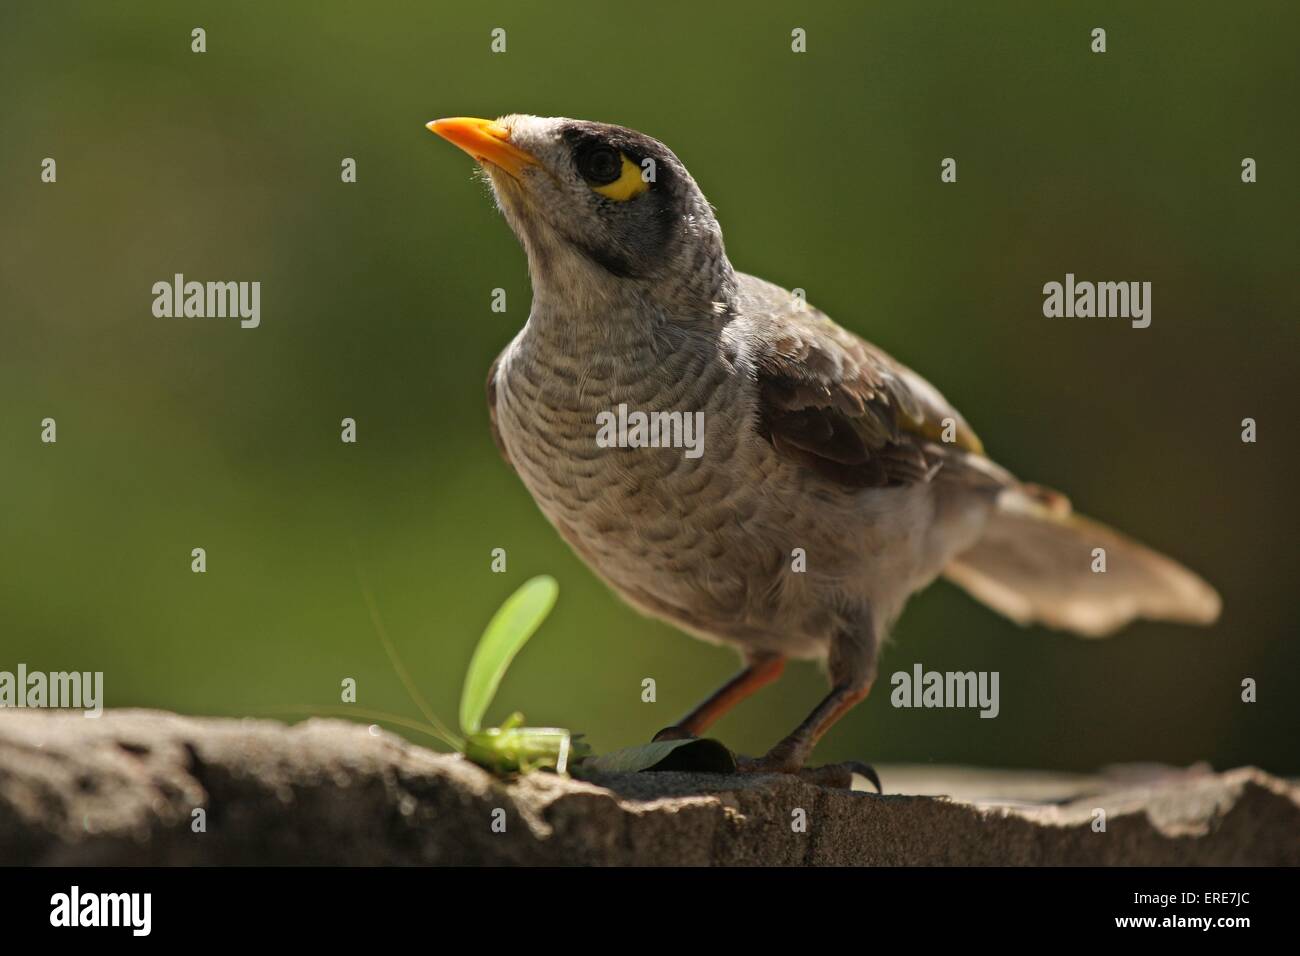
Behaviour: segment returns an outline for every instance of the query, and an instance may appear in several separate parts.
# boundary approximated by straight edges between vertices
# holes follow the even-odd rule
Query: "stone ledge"
[[[0,710],[0,863],[62,865],[308,864],[977,865],[1300,865],[1300,787],[1249,767],[1216,774],[1205,768],[1122,767],[1096,776],[908,766],[880,767],[886,795],[826,790],[787,777],[666,773],[609,776],[590,783],[543,774],[502,781],[467,762],[346,721],[314,719],[292,726],[266,720],[185,717],[157,711],[119,710],[91,720],[74,713]],[[1107,831],[1092,832],[1094,807],[1107,810]],[[806,811],[807,833],[791,832],[792,812]],[[205,810],[206,832],[191,831],[193,809]],[[495,809],[505,812],[506,832],[492,832]]]

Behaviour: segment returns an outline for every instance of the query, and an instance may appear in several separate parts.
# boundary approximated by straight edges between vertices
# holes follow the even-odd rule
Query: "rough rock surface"
[[[591,783],[542,774],[502,781],[456,756],[438,754],[380,730],[342,721],[314,719],[291,727],[272,721],[184,717],[145,710],[109,711],[96,720],[65,712],[0,711],[0,864],[1136,864],[1300,864],[1300,787],[1249,767],[1216,774],[1205,768],[1126,767],[1098,776],[983,771],[959,768],[881,767],[887,795],[826,790],[786,777],[663,773],[611,776]],[[1106,810],[1106,832],[1092,829],[1096,808]],[[807,816],[806,832],[794,831],[799,809]],[[493,824],[504,812],[505,832],[494,832]]]

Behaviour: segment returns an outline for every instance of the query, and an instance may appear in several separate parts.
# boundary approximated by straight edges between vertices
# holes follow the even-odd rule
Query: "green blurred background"
[[[1116,761],[1255,763],[1277,772],[1300,772],[1295,560],[1297,450],[1290,432],[1298,373],[1296,4],[1141,3],[625,4],[92,3],[5,4],[0,12],[0,543],[0,668],[104,670],[107,704],[233,715],[336,702],[343,677],[357,678],[361,704],[414,714],[373,633],[357,577],[360,566],[409,669],[442,718],[452,720],[471,647],[495,606],[529,575],[549,571],[562,583],[559,607],[507,676],[493,711],[584,730],[599,750],[645,740],[732,672],[734,657],[628,610],[571,555],[492,447],[482,392],[487,365],[525,321],[530,296],[524,257],[463,156],[423,128],[433,117],[527,112],[613,121],[659,136],[681,156],[716,206],[736,266],[792,288],[934,380],[980,432],[993,456],[1021,475],[1068,491],[1079,509],[1123,528],[1204,573],[1224,594],[1224,618],[1210,631],[1139,623],[1114,641],[1088,642],[1007,623],[944,583],[915,598],[885,653],[878,690],[825,739],[818,757],[1085,769]],[[890,708],[888,675],[920,661],[928,668],[1001,672],[1001,717]],[[1116,319],[1043,319],[1041,285],[1070,271],[1082,279],[1153,281],[1153,326],[1141,332]],[[178,272],[193,280],[261,280],[263,324],[153,318],[151,285]],[[803,665],[717,728],[739,750],[759,753],[800,720],[825,689],[816,667]],[[958,184],[939,183],[939,161],[958,159]],[[342,417],[358,420],[359,444],[339,442]],[[1108,53],[1088,51],[1093,26],[1108,29]],[[58,444],[38,441],[43,417],[58,419]],[[1259,183],[1239,181],[1243,156],[1258,159]],[[790,53],[791,28],[807,29],[809,53]],[[1259,419],[1258,444],[1239,440],[1243,417]],[[508,549],[508,574],[489,573],[494,547]],[[1259,681],[1259,703],[1240,703],[1242,678]],[[208,573],[190,573],[192,547],[207,548]],[[507,29],[508,53],[489,52],[491,28]],[[340,183],[341,158],[357,159],[359,182]],[[58,184],[38,181],[45,156],[58,160]],[[492,288],[507,289],[509,312],[489,311]],[[206,28],[208,53],[189,52],[194,26]],[[642,678],[658,680],[658,702],[640,702]]]

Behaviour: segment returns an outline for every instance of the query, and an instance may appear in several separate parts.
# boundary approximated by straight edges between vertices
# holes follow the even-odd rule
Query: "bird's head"
[[[464,150],[482,165],[500,207],[527,252],[535,297],[570,309],[585,303],[597,308],[632,301],[657,305],[665,314],[717,313],[729,295],[732,278],[717,220],[695,181],[671,150],[651,137],[623,127],[564,118],[509,115],[493,120],[458,117],[432,121],[427,128]]]

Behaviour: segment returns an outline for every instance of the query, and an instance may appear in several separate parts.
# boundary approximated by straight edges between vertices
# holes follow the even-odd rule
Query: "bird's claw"
[[[877,793],[884,793],[879,776],[873,767],[860,761],[850,761],[813,767],[794,765],[782,758],[773,759],[771,755],[760,758],[750,758],[737,755],[738,773],[783,773],[798,777],[808,783],[833,789],[852,789],[853,776],[862,776],[873,785]]]
[[[840,763],[824,765],[819,767],[805,768],[799,772],[801,778],[811,783],[830,788],[853,789],[853,776],[860,776],[866,779],[875,789],[878,794],[884,792],[878,774],[871,765],[858,761],[846,761]]]

